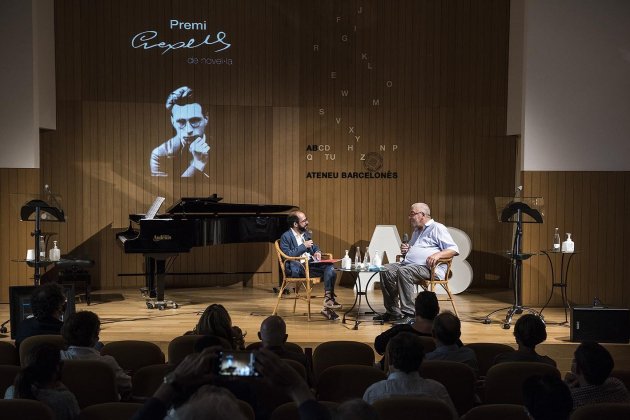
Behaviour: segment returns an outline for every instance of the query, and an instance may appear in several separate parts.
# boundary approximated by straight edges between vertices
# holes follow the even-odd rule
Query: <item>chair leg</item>
[[[301,285],[298,283],[297,283],[295,288],[294,289],[295,293],[293,309],[293,312],[295,315],[296,309],[297,300],[300,299],[300,293],[299,295]]]
[[[286,288],[287,284],[286,281],[283,281],[282,285],[279,291],[277,301],[273,312],[272,315],[276,315],[277,313],[278,307],[285,288]]]
[[[456,316],[459,318],[459,315],[455,305],[453,297],[449,287],[448,286],[447,282],[446,284],[442,284],[442,286],[447,293],[448,295],[454,310]]]
[[[310,284],[311,283],[307,281],[306,287],[307,299],[307,319],[310,323],[311,317],[311,293],[312,289]]]

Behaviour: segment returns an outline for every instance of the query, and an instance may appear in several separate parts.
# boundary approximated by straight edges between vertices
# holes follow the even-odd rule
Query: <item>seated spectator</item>
[[[63,323],[61,320],[66,308],[66,298],[60,286],[55,283],[47,283],[35,289],[31,297],[31,305],[33,316],[26,319],[20,323],[16,332],[15,345],[18,350],[22,341],[31,336],[50,334],[59,335]]]
[[[173,417],[176,419],[197,420],[221,420],[225,419],[242,420],[248,420],[240,408],[234,395],[226,389],[211,385],[203,385],[183,404],[177,408]]]
[[[415,302],[415,317],[414,322],[410,324],[405,323],[393,325],[393,327],[377,336],[374,342],[374,348],[379,355],[384,355],[389,340],[401,332],[409,332],[421,336],[432,336],[433,321],[439,312],[439,305],[437,297],[434,292],[424,291],[417,295]],[[379,363],[381,369],[384,369],[384,359],[381,359]]]
[[[372,384],[365,392],[363,398],[367,403],[371,404],[378,400],[402,395],[434,397],[446,403],[456,415],[454,406],[446,388],[435,380],[422,378],[418,372],[424,357],[424,348],[419,337],[411,333],[404,332],[397,335],[390,340],[388,345],[389,365],[389,374],[387,379]]]
[[[73,314],[66,320],[62,328],[62,335],[68,345],[68,350],[61,350],[61,358],[65,360],[100,360],[104,362],[112,368],[115,374],[116,381],[118,392],[123,398],[129,395],[131,390],[131,380],[130,376],[126,374],[113,357],[108,355],[101,355],[97,347],[100,330],[100,321],[98,317],[95,313],[88,311],[81,311]]]
[[[544,375],[546,376],[535,375],[525,380],[523,384],[523,400],[530,416],[536,420],[568,420],[573,409],[573,402],[570,391],[567,386],[559,377],[552,375]]]
[[[186,334],[213,335],[225,339],[232,344],[233,349],[244,349],[244,335],[240,328],[232,325],[231,317],[223,305],[217,304],[212,304],[205,309],[194,329]]]
[[[436,343],[436,348],[433,352],[427,353],[426,360],[443,360],[463,363],[471,367],[476,374],[478,374],[478,364],[475,353],[472,349],[461,346],[461,322],[452,312],[444,312],[436,316],[433,325],[433,336]]]
[[[340,404],[332,413],[333,420],[379,420],[379,414],[373,406],[361,399],[351,399]]]
[[[285,346],[288,336],[286,332],[286,322],[279,316],[275,315],[267,318],[262,322],[258,336],[262,343],[262,347],[268,349],[276,354],[281,358],[294,360],[307,367],[307,360],[304,354],[288,350]]]
[[[532,314],[526,314],[519,318],[515,324],[514,335],[518,347],[517,351],[503,353],[495,356],[494,364],[506,362],[535,362],[544,363],[556,367],[556,362],[547,356],[543,356],[538,354],[535,349],[536,346],[546,340],[547,336],[545,323],[539,317]]]
[[[51,408],[57,420],[71,420],[78,417],[80,410],[76,397],[60,381],[62,365],[58,348],[49,344],[43,344],[34,348],[32,352],[28,357],[27,366],[20,371],[15,379],[14,384],[7,389],[4,396],[5,399],[31,399],[40,401]]]
[[[609,352],[600,344],[593,342],[583,342],[575,351],[571,372],[566,375],[565,380],[569,386],[573,400],[573,408],[596,403],[630,403],[630,397],[627,389],[619,379],[609,376],[614,367],[614,362]]]

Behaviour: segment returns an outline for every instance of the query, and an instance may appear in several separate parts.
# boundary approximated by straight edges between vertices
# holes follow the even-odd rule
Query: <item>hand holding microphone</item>
[[[311,234],[312,233],[310,230],[306,230],[303,234],[303,238],[305,247],[308,249],[309,249],[312,247],[314,243],[312,239]]]
[[[404,233],[401,246],[401,252],[403,256],[408,252],[409,248],[409,238],[407,233]]]

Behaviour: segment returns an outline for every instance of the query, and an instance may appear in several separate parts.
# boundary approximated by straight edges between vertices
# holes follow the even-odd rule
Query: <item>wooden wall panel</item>
[[[567,232],[571,233],[578,253],[573,257],[568,275],[568,296],[571,304],[591,304],[596,296],[605,304],[628,306],[630,302],[630,288],[625,276],[627,272],[624,262],[628,247],[624,240],[630,233],[630,224],[627,219],[627,209],[630,202],[630,174],[626,172],[523,172],[524,196],[542,196],[545,201],[545,216],[543,225],[527,224],[524,229],[523,250],[533,251],[551,248],[554,227],[558,227],[564,242]],[[550,295],[552,279],[549,264],[544,256],[532,257],[524,266],[524,301],[531,305],[543,305]],[[552,304],[560,304],[560,295],[556,291]],[[561,259],[557,255],[554,260],[556,273]]]
[[[93,280],[98,288],[142,285],[141,276],[119,276],[143,272],[141,257],[124,254],[114,241],[115,229],[126,227],[128,213],[144,212],[158,194],[166,197],[166,207],[182,196],[206,196],[217,191],[228,202],[296,204],[307,211],[317,242],[337,256],[359,244],[364,249],[376,224],[396,224],[401,234],[409,230],[407,216],[410,203],[424,201],[431,205],[436,220],[466,230],[474,244],[469,260],[475,272],[476,287],[507,285],[507,264],[495,251],[509,247],[511,230],[496,221],[493,197],[512,193],[515,182],[515,139],[505,137],[509,3],[501,0],[397,1],[278,0],[108,1],[57,0],[56,7],[58,130],[43,135],[40,182],[48,183],[63,196],[69,221],[58,228],[62,250],[86,253],[97,259]],[[150,150],[174,134],[163,102],[174,88],[188,84],[208,105],[210,123],[205,131],[210,143],[209,179],[152,178],[147,169]],[[173,261],[171,271],[251,273],[224,275],[175,275],[168,283],[173,286],[218,285],[241,282],[275,283],[277,269],[270,245],[232,245],[198,249]],[[233,46],[225,56],[233,59],[234,65],[190,65],[186,60],[208,54],[198,50],[156,51],[129,48],[131,35],[152,28],[169,41],[187,34],[168,30],[169,18],[193,21],[202,17],[208,21],[208,32],[226,31]],[[306,179],[308,171],[365,171],[360,153],[374,151],[383,158],[383,169],[397,172],[397,179]],[[336,160],[305,159],[308,144],[331,144]]]

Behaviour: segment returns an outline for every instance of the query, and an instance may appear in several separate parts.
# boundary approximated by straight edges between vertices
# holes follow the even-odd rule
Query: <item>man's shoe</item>
[[[393,325],[407,325],[411,324],[415,321],[415,317],[405,316],[403,316],[403,317],[399,319],[392,322]]]
[[[326,318],[333,321],[338,319],[340,317],[339,316],[334,310],[325,307],[325,308],[322,309],[321,314]]]
[[[380,321],[385,322],[394,321],[402,319],[402,315],[393,315],[387,312],[373,317],[374,322],[375,321]]]
[[[342,305],[335,301],[334,297],[325,297],[324,302],[323,304],[324,308],[333,309],[341,309]]]

